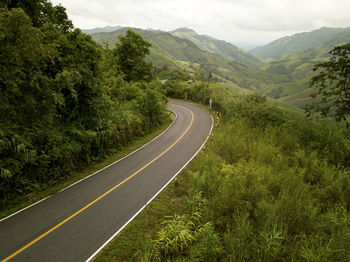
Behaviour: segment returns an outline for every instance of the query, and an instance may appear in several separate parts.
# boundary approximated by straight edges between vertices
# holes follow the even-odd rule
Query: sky
[[[350,0],[200,0],[79,0],[52,0],[54,5],[61,4],[66,8],[69,17],[75,26],[84,29],[108,26],[126,26],[146,29],[150,28],[171,31],[181,27],[189,27],[198,33],[207,35],[230,42],[240,47],[248,49],[266,44],[279,38],[296,33],[310,31],[323,27],[350,27]]]

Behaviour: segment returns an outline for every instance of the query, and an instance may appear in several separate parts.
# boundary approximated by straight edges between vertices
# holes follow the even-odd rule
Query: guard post
[[[221,116],[221,112],[217,112],[217,122],[216,127],[220,126],[219,125],[219,123]]]

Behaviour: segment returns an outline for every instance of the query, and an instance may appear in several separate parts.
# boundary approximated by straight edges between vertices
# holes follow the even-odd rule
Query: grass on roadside
[[[170,185],[97,256],[94,261],[283,261],[350,261],[350,188],[350,139],[343,131],[326,124],[294,116],[292,112],[265,103],[256,96],[238,97],[222,107],[227,111],[219,128],[214,130],[214,138],[207,143],[205,152],[200,153],[180,175],[177,182]]]
[[[135,219],[108,245],[95,257],[94,262],[125,261],[139,261],[140,257],[143,253],[147,254],[147,248],[151,248],[151,245],[147,245],[154,239],[157,238],[157,234],[163,226],[161,222],[165,218],[174,216],[174,214],[180,214],[184,212],[185,203],[191,186],[191,182],[187,173],[190,170],[195,169],[195,165],[199,164],[200,160],[192,161],[181,173],[176,182],[174,181],[166,188],[163,191],[153,202],[149,204],[141,214]],[[201,159],[203,154],[202,151],[196,158]],[[148,261],[146,257],[143,261]],[[209,140],[206,145],[207,148]]]
[[[174,214],[183,213],[185,204],[191,185],[191,181],[188,172],[192,172],[189,170],[195,170],[206,152],[210,147],[213,136],[210,137],[212,138],[208,140],[202,152],[201,152],[196,156],[196,160],[191,162],[181,173],[177,178],[176,182],[174,181],[163,190],[154,201],[150,203],[140,215],[131,222],[130,222],[126,228],[93,259],[94,262],[125,261],[139,261],[141,254],[148,253],[147,247],[151,249],[151,241],[157,237],[157,232],[164,226],[159,222],[164,220],[164,218],[174,216]],[[198,106],[204,110],[208,110],[208,106],[188,101],[185,102]],[[211,109],[210,114],[215,118],[215,111]],[[215,129],[212,130],[212,136],[215,132]],[[174,100],[183,101],[179,99],[172,99]],[[143,261],[148,261],[146,257]]]

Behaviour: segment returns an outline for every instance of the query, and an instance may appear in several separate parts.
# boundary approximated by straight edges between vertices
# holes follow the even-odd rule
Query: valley
[[[156,67],[168,67],[193,73],[200,72],[200,65],[208,65],[218,81],[223,83],[232,91],[242,94],[258,92],[269,97],[269,101],[275,101],[299,108],[302,108],[313,100],[310,96],[313,92],[309,87],[310,78],[314,75],[313,68],[316,64],[326,61],[329,57],[329,52],[333,47],[350,41],[350,28],[323,28],[310,32],[298,34],[279,39],[261,47],[248,51],[238,48],[227,42],[204,35],[200,35],[188,28],[182,28],[169,32],[158,30],[145,30],[132,28],[152,44],[151,53],[148,58]],[[98,43],[112,47],[118,42],[118,35],[125,33],[127,28],[120,28],[113,32],[108,32],[102,28],[100,32],[91,34],[92,38]]]

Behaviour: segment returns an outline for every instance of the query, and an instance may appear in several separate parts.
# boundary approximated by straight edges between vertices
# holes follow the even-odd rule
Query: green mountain
[[[310,49],[326,49],[328,50],[337,45],[344,44],[350,42],[350,28],[330,28],[325,27],[309,32],[300,33],[289,36],[284,37],[280,39],[274,41],[264,46],[253,49],[252,52],[256,54],[259,57],[266,59],[278,59],[282,57],[299,53],[306,51]]]
[[[82,32],[87,34],[91,34],[103,32],[112,32],[118,30],[122,28],[121,26],[105,26],[107,27],[102,27],[90,29],[82,29]]]
[[[158,30],[144,30],[136,28],[129,28],[131,29],[139,34],[148,41],[152,44],[151,50],[151,54],[149,58],[155,65],[160,66],[172,66],[177,67],[176,60],[186,61],[191,62],[206,63],[213,62],[206,53],[201,50],[192,42],[186,39],[176,37],[166,32]],[[98,43],[103,44],[107,44],[112,47],[119,41],[119,34],[125,34],[128,28],[124,28],[108,33],[106,32],[94,34],[91,35],[94,40]]]
[[[256,91],[267,87],[276,82],[285,81],[289,80],[282,76],[276,75],[250,67],[238,62],[226,59],[222,56],[205,51],[200,48],[193,42],[185,38],[178,37],[170,33],[158,30],[154,31],[148,31],[135,28],[131,28],[152,44],[151,53],[148,59],[152,61],[155,65],[160,67],[165,66],[172,68],[184,69],[190,72],[199,72],[201,69],[201,65],[209,65],[211,70],[218,81],[226,82],[229,87],[236,90],[240,88]],[[110,33],[99,33],[91,35],[94,40],[101,44],[107,44],[112,47],[119,41],[118,35],[125,33],[128,28],[124,28]]]
[[[314,74],[313,70],[314,65],[329,59],[329,50],[335,46],[343,43],[347,38],[349,34],[349,30],[335,29],[338,33],[333,35],[334,39],[330,37],[324,42],[319,41],[317,46],[291,55],[285,55],[281,58],[272,61],[268,63],[262,63],[258,69],[255,65],[248,66],[229,57],[223,54],[213,54],[215,49],[214,43],[226,42],[213,39],[209,37],[199,35],[192,30],[184,28],[179,29],[169,33],[158,30],[151,31],[131,28],[147,40],[152,43],[151,53],[148,59],[152,61],[156,66],[161,67],[166,66],[183,70],[194,73],[202,70],[200,66],[204,64],[209,65],[217,81],[222,82],[229,88],[239,93],[245,93],[250,91],[263,93],[278,102],[289,103],[298,107],[302,107],[310,101],[309,81]],[[113,47],[118,40],[119,34],[124,34],[127,28],[123,28],[113,32],[92,34],[92,38],[100,44],[107,43]],[[320,34],[320,32],[328,31],[327,27],[316,31]],[[226,43],[234,49],[236,47]],[[207,39],[206,43],[203,39]]]
[[[310,95],[313,91],[309,87],[310,79],[315,73],[313,69],[315,65],[328,60],[330,56],[329,51],[336,46],[350,42],[350,28],[340,29],[342,28],[323,28],[307,33],[297,34],[290,37],[282,38],[273,42],[266,46],[259,49],[255,49],[254,52],[262,57],[273,59],[272,61],[262,66],[261,69],[266,72],[283,76],[289,80],[286,82],[275,83],[259,91],[271,97],[278,101],[291,104],[299,107],[303,107],[310,102]]]
[[[303,95],[307,95],[309,98],[309,93],[304,91],[308,89],[309,85],[310,78],[315,74],[313,68],[315,65],[325,61],[329,58],[328,48],[315,48],[296,54],[284,57],[278,60],[273,61],[263,66],[261,69],[272,74],[277,74],[283,76],[289,80],[285,83],[276,83],[260,91],[265,94],[276,99],[287,97],[297,94],[299,98]],[[298,103],[299,106],[304,106],[300,104],[302,103]],[[282,100],[286,102],[287,98]],[[301,92],[301,94],[297,93]]]
[[[219,55],[229,60],[235,61],[251,67],[255,67],[262,64],[262,63],[256,56],[249,52],[245,50],[239,48],[225,41],[216,39],[206,35],[201,35],[197,34],[194,30],[186,28],[180,28],[176,30],[169,33],[173,35],[178,37],[187,39],[191,41],[197,45],[201,49],[210,53]]]

